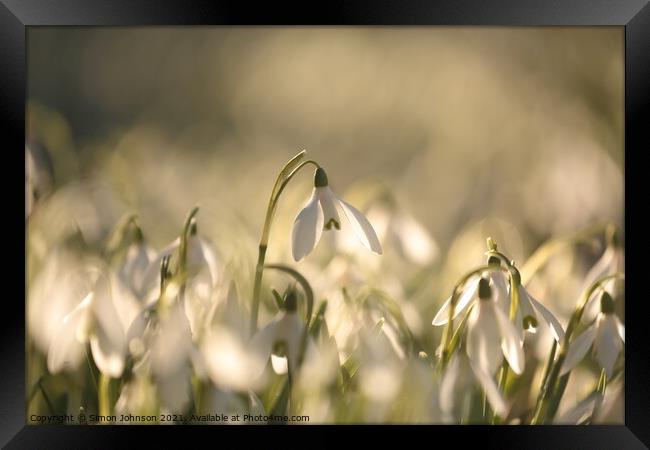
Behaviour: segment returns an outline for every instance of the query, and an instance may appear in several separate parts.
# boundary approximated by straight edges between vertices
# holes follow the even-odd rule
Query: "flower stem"
[[[602,288],[603,284],[611,279],[620,278],[624,278],[624,275],[620,273],[614,273],[600,278],[583,293],[574,312],[571,316],[559,354],[542,390],[538,399],[538,407],[531,422],[532,425],[543,423],[554,416],[556,412],[567,385],[570,372],[564,375],[558,380],[562,365],[567,355],[571,337],[582,316],[585,308],[590,298],[597,289]]]
[[[315,161],[308,160],[298,164],[307,152],[303,150],[287,162],[277,177],[269,199],[258,250],[258,258],[255,271],[253,294],[253,299],[251,309],[250,334],[253,335],[257,328],[257,323],[264,265],[272,222],[279,198],[288,183],[299,170],[309,163],[319,167]]]
[[[111,381],[110,377],[102,373],[100,375],[98,393],[99,414],[102,416],[111,416],[111,403],[110,396],[111,398],[110,385]]]

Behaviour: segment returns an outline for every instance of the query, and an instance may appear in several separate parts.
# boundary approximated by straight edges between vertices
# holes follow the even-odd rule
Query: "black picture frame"
[[[4,191],[11,196],[13,213],[6,212],[3,222],[6,235],[3,255],[6,260],[19,261],[25,252],[16,236],[21,236],[23,197],[18,191],[20,171],[25,138],[26,74],[26,32],[28,27],[80,25],[89,26],[205,25],[267,24],[276,25],[406,25],[553,26],[620,26],[625,28],[625,209],[627,268],[625,426],[434,426],[344,427],[360,429],[377,440],[383,440],[388,432],[399,431],[411,436],[417,431],[426,446],[452,445],[463,447],[471,441],[488,448],[593,449],[646,448],[650,443],[650,366],[647,350],[649,335],[647,297],[641,285],[642,253],[647,251],[643,213],[636,203],[643,200],[643,151],[650,149],[650,141],[646,119],[649,107],[650,79],[650,7],[647,0],[507,0],[491,1],[449,0],[436,2],[423,0],[402,1],[392,0],[359,1],[341,0],[287,6],[274,2],[256,4],[240,1],[219,1],[101,0],[0,0],[0,121],[6,128],[2,141],[3,155],[11,158],[1,176]],[[25,426],[25,310],[19,296],[25,294],[24,285],[14,284],[2,300],[0,395],[0,443],[11,449],[132,447],[137,441],[166,449],[177,439],[187,445],[209,442],[218,443],[225,427],[95,426]],[[307,427],[264,427],[264,435],[271,433],[276,444],[292,443],[307,445],[327,439],[333,443],[344,442],[339,430]],[[258,436],[262,430],[241,427],[241,436]],[[11,281],[17,264],[3,264]]]

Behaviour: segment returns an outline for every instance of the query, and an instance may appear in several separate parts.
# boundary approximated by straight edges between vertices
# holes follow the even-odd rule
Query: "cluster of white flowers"
[[[423,226],[394,202],[373,202],[366,215],[333,193],[324,169],[317,165],[312,193],[294,221],[290,242],[295,266],[265,265],[262,252],[255,279],[263,289],[265,321],[258,330],[255,294],[251,307],[247,281],[221,257],[215,246],[199,233],[195,209],[189,216],[179,237],[160,251],[152,249],[134,218],[121,224],[113,236],[115,240],[99,258],[61,246],[48,254],[29,287],[28,328],[35,352],[44,355],[47,375],[70,377],[95,386],[68,397],[67,411],[84,407],[135,415],[175,414],[184,417],[215,414],[266,415],[276,413],[309,414],[313,422],[406,421],[467,423],[511,420],[537,423],[553,420],[570,372],[594,349],[595,361],[603,370],[597,393],[604,396],[604,384],[620,375],[619,357],[624,344],[624,327],[615,312],[623,260],[621,243],[611,244],[585,280],[586,297],[565,329],[557,315],[530,293],[513,263],[491,246],[485,267],[467,273],[432,319],[434,329],[445,328],[437,350],[426,337],[421,314],[409,299],[409,291],[399,279],[364,257],[382,255],[387,248],[402,262],[427,270],[437,261],[439,247]],[[542,328],[554,343],[537,393],[537,405],[515,412],[514,403],[524,394],[514,394],[511,380],[541,372],[528,338]],[[280,268],[297,281],[280,294],[262,281],[263,268]],[[308,258],[326,232],[338,236],[335,254],[324,265]],[[595,402],[579,404],[583,415],[596,416]],[[353,246],[348,237],[355,236],[361,245]],[[78,401],[93,392],[97,399]]]

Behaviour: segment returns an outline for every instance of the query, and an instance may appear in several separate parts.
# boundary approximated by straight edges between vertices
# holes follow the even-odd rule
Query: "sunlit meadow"
[[[31,28],[28,33],[28,87],[25,196],[26,222],[27,423],[145,424],[340,423],[573,424],[624,422],[623,31],[616,28],[226,28]]]

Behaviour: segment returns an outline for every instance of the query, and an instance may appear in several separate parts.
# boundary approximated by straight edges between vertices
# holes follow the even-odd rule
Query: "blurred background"
[[[154,239],[165,239],[195,202],[225,225],[234,210],[245,225],[243,231],[259,234],[269,190],[280,167],[292,155],[304,148],[329,171],[332,185],[341,192],[357,180],[372,176],[384,181],[445,248],[463,227],[489,215],[509,222],[523,240],[513,256],[521,258],[551,233],[571,231],[603,217],[621,224],[623,203],[623,30],[619,28],[282,28],[193,28],[33,28],[29,30],[28,135],[46,146],[52,157],[55,187],[90,182],[95,189],[82,189],[103,217],[117,217],[124,209],[139,210]]]
[[[623,140],[624,34],[622,28],[363,27],[359,28],[322,27],[60,28],[33,27],[28,30],[28,93],[27,130],[36,195],[48,202],[30,204],[30,266],[36,270],[56,243],[79,231],[87,243],[99,245],[124,213],[136,212],[148,243],[159,250],[178,235],[184,217],[194,205],[200,205],[199,231],[214,243],[223,259],[252,271],[269,194],[279,170],[288,159],[303,149],[327,170],[333,190],[368,215],[373,203],[389,194],[392,204],[421,227],[397,231],[418,238],[411,246],[426,252],[402,265],[394,248],[386,244],[381,268],[373,276],[387,284],[387,272],[414,283],[395,294],[414,306],[407,320],[412,330],[433,346],[431,319],[459,276],[485,261],[485,237],[492,235],[506,254],[521,263],[547,238],[574,233],[597,222],[623,225]],[[289,246],[291,225],[313,186],[310,169],[297,176],[283,195],[273,227],[267,260],[293,264]],[[569,253],[551,265],[550,276],[562,281],[562,290],[547,301],[565,324],[575,302],[584,275],[601,253],[592,249],[581,255]],[[316,277],[320,269],[310,272],[309,259],[321,261],[331,246],[321,243],[313,256],[295,266]],[[543,285],[535,295],[549,294]],[[360,259],[367,269],[374,262]]]

